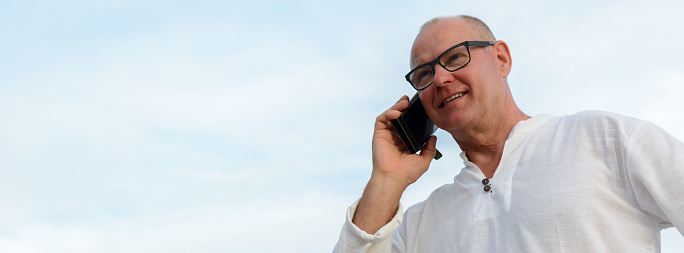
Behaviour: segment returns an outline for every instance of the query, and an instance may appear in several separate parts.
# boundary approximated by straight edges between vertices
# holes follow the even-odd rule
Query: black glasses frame
[[[422,88],[417,88],[411,81],[409,76],[414,72],[421,68],[425,67],[426,65],[430,66],[432,71],[433,77],[435,72],[434,65],[438,64],[443,67],[446,71],[452,72],[456,71],[468,65],[471,59],[469,47],[473,46],[490,46],[494,45],[494,42],[486,41],[465,41],[455,45],[446,50],[436,58],[432,61],[420,65],[412,69],[409,73],[405,75],[406,80],[410,83],[413,88],[419,91],[423,90],[432,85],[434,81]],[[468,61],[462,66],[454,70],[450,70],[440,62],[440,58],[446,54],[450,51],[461,46],[465,46],[468,53]]]

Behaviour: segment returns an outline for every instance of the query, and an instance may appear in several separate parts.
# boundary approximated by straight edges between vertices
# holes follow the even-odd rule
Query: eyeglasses
[[[408,82],[418,91],[425,89],[433,83],[435,71],[434,66],[438,64],[448,71],[453,72],[465,67],[471,60],[469,47],[474,46],[490,46],[495,44],[493,42],[485,41],[465,41],[455,45],[445,51],[434,60],[432,61],[418,66],[409,72],[405,77]]]

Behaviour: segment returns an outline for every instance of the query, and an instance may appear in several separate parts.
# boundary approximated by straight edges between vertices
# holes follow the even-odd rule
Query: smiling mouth
[[[459,93],[455,94],[448,98],[443,101],[441,106],[443,106],[448,103],[466,94],[468,92],[461,92],[463,93]]]

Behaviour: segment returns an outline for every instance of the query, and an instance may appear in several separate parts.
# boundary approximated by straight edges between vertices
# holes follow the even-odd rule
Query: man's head
[[[521,113],[512,98],[506,79],[511,69],[511,57],[508,47],[505,42],[496,40],[489,28],[479,19],[468,16],[457,16],[432,19],[424,24],[414,42],[411,52],[411,68],[433,61],[444,52],[455,45],[467,41],[488,41],[493,42],[493,46],[478,46],[469,48],[470,61],[462,68],[452,72],[445,69],[439,64],[434,65],[433,83],[422,91],[420,96],[427,113],[437,126],[453,134],[485,130],[506,120],[507,113]]]

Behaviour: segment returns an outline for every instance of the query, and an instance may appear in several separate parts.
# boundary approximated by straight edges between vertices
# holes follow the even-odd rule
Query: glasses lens
[[[411,83],[415,88],[419,90],[424,88],[431,84],[433,79],[433,73],[432,66],[428,65],[426,65],[422,67],[417,69],[410,74],[409,77]]]
[[[446,69],[450,71],[454,71],[466,65],[469,61],[469,52],[465,46],[459,46],[448,51],[440,58],[440,62]]]
[[[465,46],[460,46],[445,52],[444,53],[439,60],[440,64],[445,67],[449,71],[454,71],[459,69],[464,66],[469,62],[470,58],[468,50]],[[434,72],[432,65],[426,65],[422,67],[417,69],[410,74],[409,77],[411,83],[416,89],[420,90],[425,88],[430,85],[433,81]]]

